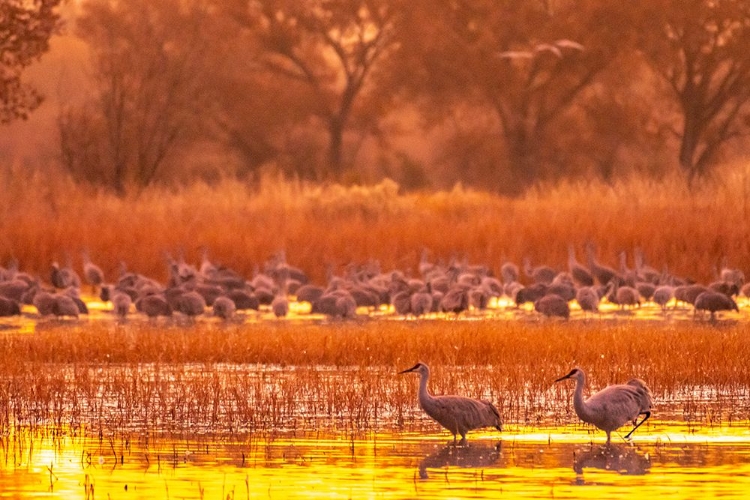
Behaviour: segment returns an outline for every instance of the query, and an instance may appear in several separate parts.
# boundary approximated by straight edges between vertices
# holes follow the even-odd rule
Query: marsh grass
[[[488,398],[499,404],[508,423],[539,425],[570,417],[571,384],[552,385],[575,364],[587,369],[593,389],[637,376],[647,381],[659,402],[676,419],[710,425],[749,418],[750,342],[742,323],[721,325],[656,322],[392,321],[365,320],[353,323],[266,322],[224,326],[200,322],[188,328],[140,323],[83,322],[77,325],[51,323],[30,334],[0,335],[0,428],[49,425],[86,427],[104,433],[148,431],[173,433],[309,431],[324,428],[348,433],[431,424],[416,407],[416,379],[395,374],[422,359],[433,368],[432,391]],[[80,189],[64,180],[52,183],[34,176],[5,178],[8,189],[0,200],[0,263],[18,257],[22,268],[46,277],[52,260],[76,259],[84,247],[112,278],[121,259],[134,271],[165,279],[164,252],[184,251],[187,260],[197,262],[204,244],[214,259],[250,276],[254,268],[278,250],[322,284],[329,266],[338,271],[349,262],[380,261],[382,269],[415,269],[423,247],[431,251],[431,259],[465,258],[497,268],[505,258],[520,262],[523,256],[564,269],[568,244],[576,245],[581,260],[585,241],[597,243],[601,260],[614,264],[617,252],[642,247],[650,264],[705,282],[713,279],[719,259],[725,255],[733,267],[750,268],[745,182],[736,178],[691,192],[675,179],[657,185],[639,179],[616,184],[562,184],[529,192],[524,198],[510,199],[458,187],[449,192],[400,194],[396,185],[387,181],[369,188],[313,185],[265,178],[258,190],[230,180],[212,187],[196,184],[176,190],[150,190],[125,198]]]
[[[433,260],[464,258],[497,269],[506,258],[520,263],[523,257],[565,269],[568,244],[573,244],[583,260],[583,246],[588,240],[597,244],[600,260],[616,266],[619,251],[643,248],[648,262],[659,270],[666,263],[672,272],[705,282],[714,279],[719,260],[725,255],[733,267],[750,268],[750,244],[746,185],[741,174],[727,174],[722,184],[712,184],[690,192],[677,177],[656,182],[636,179],[614,183],[567,183],[534,189],[521,198],[511,199],[459,187],[450,191],[402,194],[391,180],[371,187],[324,186],[267,178],[256,189],[229,179],[212,186],[198,183],[178,189],[153,188],[121,199],[100,191],[86,191],[63,179],[54,182],[38,177],[7,177],[5,196],[0,198],[0,263],[16,256],[23,268],[47,278],[50,262],[70,260],[80,267],[80,251],[85,248],[113,280],[121,260],[131,269],[161,279],[167,278],[163,252],[183,252],[188,261],[198,262],[204,244],[214,259],[250,276],[255,268],[282,249],[290,262],[307,271],[316,282],[324,283],[329,268],[339,272],[345,264],[378,260],[383,270],[398,269],[415,270],[423,248],[429,249]]]
[[[490,399],[499,405],[508,424],[549,425],[571,417],[570,402],[572,384],[552,384],[575,364],[588,370],[592,390],[637,376],[650,384],[662,416],[711,426],[750,418],[750,367],[746,362],[750,353],[750,340],[741,325],[669,324],[643,322],[636,324],[483,321],[371,322],[321,325],[264,323],[226,328],[199,324],[190,328],[137,325],[90,324],[83,328],[51,327],[30,335],[0,336],[0,403],[0,427],[49,424],[92,427],[107,432],[144,430],[173,433],[226,433],[330,430],[355,433],[430,424],[416,406],[416,378],[396,373],[422,359],[432,366],[431,387],[435,394],[454,393]]]

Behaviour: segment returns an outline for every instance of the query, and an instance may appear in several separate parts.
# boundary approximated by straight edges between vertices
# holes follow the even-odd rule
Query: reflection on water
[[[527,441],[523,435],[505,434],[501,444],[488,436],[478,436],[465,447],[445,447],[445,436],[384,433],[353,438],[340,435],[226,436],[161,437],[145,434],[100,435],[81,429],[44,429],[31,433],[19,430],[0,438],[0,497],[93,498],[233,498],[496,498],[653,498],[678,499],[716,497],[743,498],[750,489],[750,440],[687,442],[678,434],[665,434],[664,439],[634,445],[588,446],[586,434],[579,434],[576,440]]]
[[[577,474],[583,474],[585,468],[594,468],[603,470],[616,472],[624,475],[643,475],[647,473],[651,465],[649,455],[640,452],[634,447],[629,445],[612,444],[608,445],[593,446],[589,449],[575,453],[573,468]]]
[[[502,442],[494,446],[471,443],[464,446],[458,446],[450,444],[427,456],[419,464],[419,474],[421,479],[429,479],[427,468],[444,468],[450,466],[468,468],[482,468],[491,466],[497,462],[500,456]]]

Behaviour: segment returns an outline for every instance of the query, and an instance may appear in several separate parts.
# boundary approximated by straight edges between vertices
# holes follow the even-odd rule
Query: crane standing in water
[[[471,430],[486,427],[493,427],[502,432],[502,422],[498,411],[492,403],[461,396],[450,395],[436,396],[431,395],[427,389],[427,385],[430,374],[430,368],[425,364],[419,361],[414,367],[398,372],[401,374],[415,372],[420,375],[420,383],[418,397],[421,408],[433,419],[453,434],[455,444],[458,433],[463,437],[459,444],[466,444],[466,433]]]
[[[611,441],[611,432],[616,430],[631,420],[635,426],[624,438],[629,439],[633,432],[649,418],[651,413],[652,399],[650,390],[642,380],[636,378],[629,381],[625,384],[611,385],[584,400],[583,393],[586,377],[584,372],[579,368],[575,368],[570,372],[554,382],[558,382],[568,379],[575,379],[576,383],[573,402],[575,411],[578,417],[585,422],[589,423],[606,432],[608,445]],[[636,423],[638,415],[646,415],[640,423]]]

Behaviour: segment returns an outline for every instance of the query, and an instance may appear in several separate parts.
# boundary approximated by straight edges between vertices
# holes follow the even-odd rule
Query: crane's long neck
[[[583,393],[585,382],[585,377],[576,377],[576,385],[574,393],[574,400],[573,400],[575,412],[581,420],[588,422],[590,421],[589,409],[586,404],[584,400]]]
[[[427,405],[434,399],[427,389],[427,385],[429,378],[429,371],[423,375],[420,374],[420,383],[418,396],[420,404],[423,408]]]

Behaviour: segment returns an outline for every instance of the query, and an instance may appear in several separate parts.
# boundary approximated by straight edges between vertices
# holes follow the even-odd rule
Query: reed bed
[[[0,199],[0,263],[17,257],[23,269],[46,277],[52,260],[80,265],[80,251],[85,248],[113,280],[121,260],[131,269],[156,278],[166,278],[164,252],[183,253],[188,261],[197,262],[205,245],[212,258],[248,276],[272,255],[284,250],[290,263],[304,269],[317,283],[324,283],[329,269],[339,273],[345,264],[379,260],[382,269],[415,269],[423,249],[429,249],[433,260],[463,258],[497,269],[505,259],[520,263],[523,258],[565,269],[568,244],[576,246],[582,260],[584,243],[595,242],[600,260],[616,266],[618,252],[642,248],[649,264],[657,268],[667,263],[671,272],[705,282],[714,279],[720,258],[727,257],[734,268],[750,269],[750,231],[747,181],[739,172],[726,174],[723,182],[688,191],[681,179],[673,178],[658,182],[636,179],[613,183],[565,183],[549,187],[539,187],[516,199],[457,187],[450,191],[403,194],[392,180],[368,187],[323,186],[268,178],[254,188],[228,179],[213,186],[197,183],[177,189],[154,188],[122,198],[100,191],[87,191],[63,179],[53,182],[41,177],[7,174],[5,195]]]
[[[417,427],[430,424],[416,405],[416,381],[413,376],[395,374],[420,359],[433,367],[432,390],[436,393],[456,393],[491,399],[499,405],[507,424],[546,425],[574,420],[570,407],[572,384],[552,384],[575,364],[587,369],[594,389],[637,376],[646,380],[655,394],[662,418],[712,425],[750,419],[750,368],[746,362],[750,353],[750,340],[740,324],[718,327],[706,325],[620,324],[521,323],[482,321],[396,322],[369,321],[357,324],[261,324],[230,327],[199,325],[189,328],[142,325],[127,326],[94,324],[84,327],[49,327],[32,335],[0,336],[0,355],[5,361],[0,367],[0,428],[45,425],[86,426],[103,432],[146,431],[177,433],[230,433],[331,430],[346,433]]]

